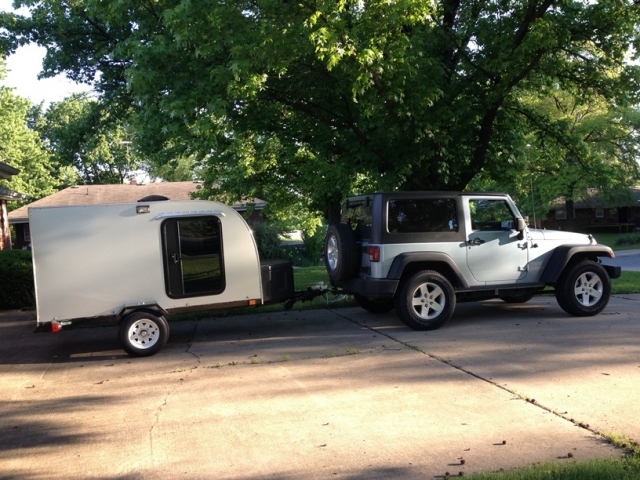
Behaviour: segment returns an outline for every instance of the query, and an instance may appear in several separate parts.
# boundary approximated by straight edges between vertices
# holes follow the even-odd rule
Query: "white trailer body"
[[[293,296],[292,271],[289,263],[261,265],[253,234],[244,219],[231,207],[215,202],[195,201],[157,201],[123,204],[29,208],[29,215],[32,246],[38,324],[66,325],[80,319],[111,317],[117,320],[132,312],[141,311],[157,312],[157,316],[187,310],[199,310],[263,304]]]

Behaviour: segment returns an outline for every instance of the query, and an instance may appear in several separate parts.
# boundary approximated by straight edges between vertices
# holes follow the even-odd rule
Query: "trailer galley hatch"
[[[198,217],[172,218],[164,221],[162,225],[162,237],[166,292],[169,297],[175,298],[210,295],[223,293],[225,286],[224,266],[223,262],[221,221],[215,216],[200,216]]]

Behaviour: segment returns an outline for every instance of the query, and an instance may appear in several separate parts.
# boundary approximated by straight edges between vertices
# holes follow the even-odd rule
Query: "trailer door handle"
[[[176,254],[174,254],[170,257],[173,259],[174,263],[175,264],[179,263],[179,260],[177,252]]]

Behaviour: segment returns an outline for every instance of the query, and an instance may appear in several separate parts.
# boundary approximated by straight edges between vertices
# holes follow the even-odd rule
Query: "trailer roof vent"
[[[162,201],[166,201],[170,200],[169,198],[161,195],[150,195],[142,198],[137,201],[139,202],[143,202]]]

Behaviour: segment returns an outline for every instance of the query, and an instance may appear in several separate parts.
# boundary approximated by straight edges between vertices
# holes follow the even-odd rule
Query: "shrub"
[[[628,235],[626,236],[622,236],[617,239],[616,238],[615,245],[621,246],[624,245],[633,245],[640,244],[640,235]]]
[[[309,260],[312,262],[311,265],[318,265],[320,262],[320,258],[323,252],[324,245],[324,241],[327,229],[327,225],[321,225],[313,231],[313,235],[303,231],[302,240]]]
[[[252,226],[253,233],[255,238],[259,254],[262,260],[282,258],[281,242],[279,238],[279,232],[277,228],[264,222],[255,222]]]
[[[2,250],[0,254],[0,308],[10,309],[31,307],[35,306],[35,296],[32,263],[31,251],[23,250]]]

